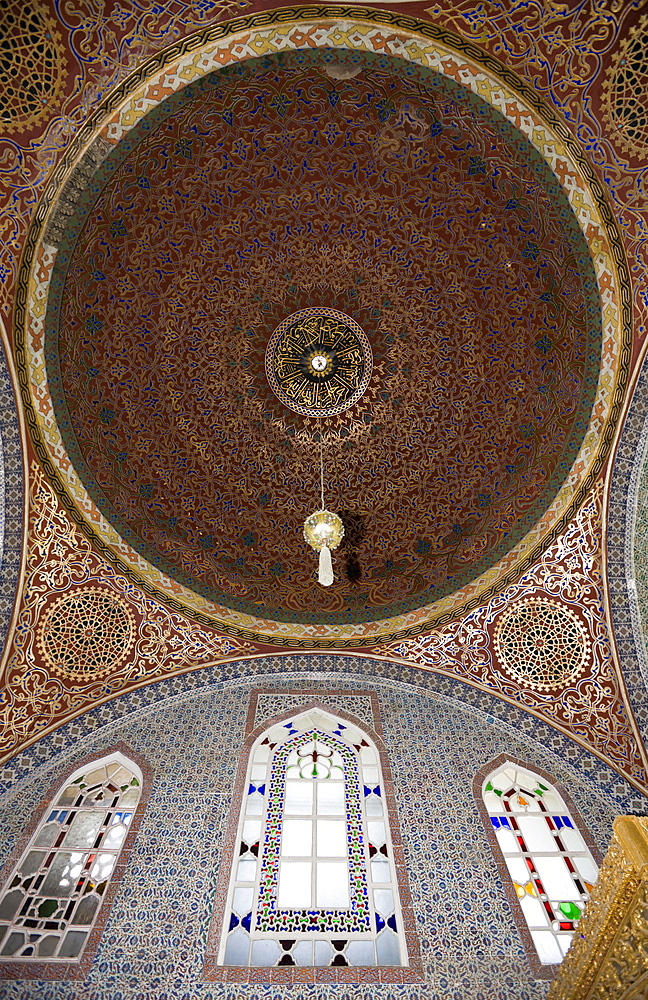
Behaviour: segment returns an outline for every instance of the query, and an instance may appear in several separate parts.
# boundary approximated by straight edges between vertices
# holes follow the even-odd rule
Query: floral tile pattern
[[[24,824],[58,769],[120,740],[148,759],[155,770],[151,797],[87,984],[5,983],[3,997],[45,1000],[129,1000],[181,996],[196,1000],[288,996],[298,998],[451,998],[482,997],[494,1000],[513,994],[517,1000],[541,1000],[548,984],[533,980],[486,836],[482,834],[471,784],[476,771],[503,752],[546,770],[568,787],[596,843],[604,851],[616,813],[641,809],[643,803],[621,778],[578,746],[527,715],[504,722],[488,711],[495,699],[432,674],[427,688],[376,676],[377,663],[347,656],[266,657],[245,679],[246,663],[226,665],[239,671],[238,679],[217,678],[218,667],[153,685],[98,708],[81,722],[71,723],[12,761],[13,785],[0,800],[6,831],[2,851],[9,854]],[[318,689],[348,691],[350,703],[370,689],[378,695],[382,727],[389,758],[427,984],[331,985],[206,984],[199,980],[218,873],[219,848],[229,817],[230,799],[239,750],[245,735],[250,690],[264,687],[273,691],[302,689],[316,699]]]

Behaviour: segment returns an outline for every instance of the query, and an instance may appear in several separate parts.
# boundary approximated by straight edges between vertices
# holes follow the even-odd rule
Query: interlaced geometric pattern
[[[42,11],[21,0],[4,0],[2,6],[0,34],[2,38],[2,60],[0,68],[0,119],[4,128],[24,128],[35,124],[48,110],[58,97],[65,76],[65,60],[60,42],[60,37],[53,21]]]
[[[528,687],[540,690],[547,690],[563,686],[571,682],[583,671],[591,656],[591,646],[586,630],[575,613],[561,604],[544,599],[529,598],[512,605],[500,616],[495,629],[495,648],[501,664],[516,680]]]
[[[70,678],[77,679],[88,675],[99,676],[117,667],[127,655],[132,645],[134,634],[134,619],[128,607],[115,595],[104,589],[95,587],[85,587],[58,598],[46,613],[37,640],[39,651],[50,667]]]
[[[0,961],[14,958],[53,961],[78,959],[86,946],[108,889],[141,794],[141,776],[138,767],[117,752],[74,772],[52,801],[21,859],[0,894]]]
[[[644,16],[630,33],[625,43],[616,55],[612,64],[608,71],[604,89],[604,108],[614,128],[614,139],[631,152],[644,152],[648,142],[648,16]]]

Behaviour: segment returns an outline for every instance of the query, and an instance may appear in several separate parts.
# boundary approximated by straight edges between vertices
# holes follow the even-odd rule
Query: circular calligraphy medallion
[[[308,416],[330,416],[340,413],[358,401],[366,390],[372,371],[372,356],[370,344],[362,328],[349,316],[335,309],[323,307],[312,307],[297,311],[282,321],[271,336],[266,349],[265,370],[271,388],[282,403],[293,411]]]

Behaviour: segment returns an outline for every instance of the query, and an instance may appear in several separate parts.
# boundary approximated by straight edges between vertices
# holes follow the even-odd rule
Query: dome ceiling
[[[492,107],[441,75],[395,59],[323,50],[252,60],[212,74],[160,104],[110,155],[86,196],[57,259],[58,290],[50,305],[46,350],[49,384],[65,446],[92,500],[132,547],[174,579],[220,605],[278,621],[336,623],[374,621],[435,602],[491,567],[526,534],[549,505],[569,472],[587,428],[600,366],[600,330],[597,286],[584,238],[556,178],[529,142]],[[266,376],[266,350],[273,333],[295,312],[337,309],[365,334],[373,356],[366,390],[350,407],[321,419],[283,404]],[[321,434],[327,472],[327,507],[340,513],[346,525],[345,541],[335,556],[337,583],[326,591],[316,583],[316,562],[301,535],[302,520],[319,505],[318,463]]]

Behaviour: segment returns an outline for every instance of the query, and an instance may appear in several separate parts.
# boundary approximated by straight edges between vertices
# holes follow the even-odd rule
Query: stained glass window
[[[142,776],[139,767],[117,752],[75,771],[62,786],[47,809],[21,858],[0,895],[0,959],[28,959],[38,961],[76,960],[81,956],[99,912],[140,797]]]
[[[549,782],[523,767],[507,762],[490,774],[483,784],[483,796],[493,829],[510,875],[523,914],[541,963],[547,965],[560,963],[569,947],[590,892],[598,874],[598,868],[561,795]]]
[[[404,966],[407,960],[379,755],[371,740],[360,729],[324,711],[316,708],[272,727],[254,743],[250,755],[240,819],[235,863],[232,871],[219,954],[219,964],[229,966],[287,967]]]

